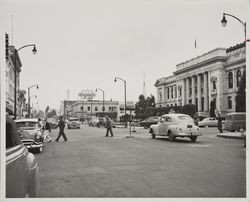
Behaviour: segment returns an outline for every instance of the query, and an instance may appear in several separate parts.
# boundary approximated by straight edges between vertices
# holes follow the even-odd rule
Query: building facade
[[[81,119],[86,119],[94,116],[98,116],[104,112],[106,114],[119,121],[121,116],[125,114],[124,106],[124,102],[115,101],[111,100],[105,100],[104,103],[104,109],[103,106],[103,100],[84,100],[70,101],[64,100],[66,101],[61,101],[60,108],[60,115],[65,116],[65,118],[74,117]],[[129,114],[134,115],[135,103],[134,101],[127,101],[126,104],[126,109],[127,109],[126,113]]]
[[[99,113],[103,113],[101,112],[108,113],[117,113],[118,115],[119,107],[119,102],[110,100],[111,101],[104,101],[104,109],[103,106],[103,101],[97,100],[92,100],[84,101],[78,100],[80,101],[77,101],[71,105],[71,115],[74,117],[80,118],[84,118],[85,119],[90,117],[95,116]]]
[[[13,46],[9,46],[8,50],[9,52],[8,56],[6,59],[6,75],[5,79],[6,87],[6,112],[10,115],[14,115],[14,109],[15,89],[15,74],[16,76],[16,111],[17,117],[20,117],[21,113],[20,111],[20,107],[22,104],[22,100],[18,99],[19,97],[20,79],[21,65],[22,67],[21,61],[19,57],[18,53],[16,53],[16,59],[15,56],[15,47]]]
[[[209,116],[211,106],[214,102],[216,114],[220,114],[224,116],[226,113],[235,111],[236,102],[235,99],[241,78],[246,67],[246,51],[244,43],[225,49],[226,48],[219,48],[212,50],[207,53],[176,65],[176,70],[172,76],[162,78],[157,80],[155,84],[157,95],[157,100],[156,107],[171,106],[181,106],[187,104],[196,104],[198,115]]]

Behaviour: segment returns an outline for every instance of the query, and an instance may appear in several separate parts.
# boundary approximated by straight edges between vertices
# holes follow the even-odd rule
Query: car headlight
[[[39,140],[40,138],[41,140],[42,134],[41,136],[41,132],[39,132],[35,135],[35,139]]]

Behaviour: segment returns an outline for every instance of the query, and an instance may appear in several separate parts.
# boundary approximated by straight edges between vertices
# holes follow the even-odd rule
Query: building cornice
[[[188,71],[196,69],[216,62],[226,62],[227,58],[226,56],[217,56],[213,58],[210,58],[210,59],[194,64],[195,65],[191,65],[183,69],[178,70],[172,73],[175,75],[177,75],[188,72]]]

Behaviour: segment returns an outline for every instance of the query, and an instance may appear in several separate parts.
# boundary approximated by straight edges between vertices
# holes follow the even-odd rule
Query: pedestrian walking
[[[55,141],[58,142],[61,136],[63,136],[65,142],[66,140],[67,142],[67,138],[64,132],[65,124],[63,120],[62,116],[59,117],[59,122],[57,126],[55,128],[59,127],[59,132],[58,136]]]
[[[51,129],[50,125],[47,121],[47,118],[45,118],[45,120],[44,124],[42,128],[44,132],[44,142],[51,142],[52,140],[51,136],[50,138]]]
[[[218,123],[217,127],[220,133],[223,133],[222,124],[222,117],[221,119],[220,114],[218,114]]]
[[[109,131],[112,138],[113,136],[112,125],[111,120],[106,114],[106,125],[105,123],[106,131],[106,137],[108,137]]]

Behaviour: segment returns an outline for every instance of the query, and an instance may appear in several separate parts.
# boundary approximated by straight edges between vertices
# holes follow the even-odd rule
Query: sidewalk
[[[233,132],[223,131],[223,133],[219,133],[218,132],[217,137],[225,138],[238,139],[244,139],[244,137],[241,132]],[[244,131],[244,135],[247,135],[245,133]]]

